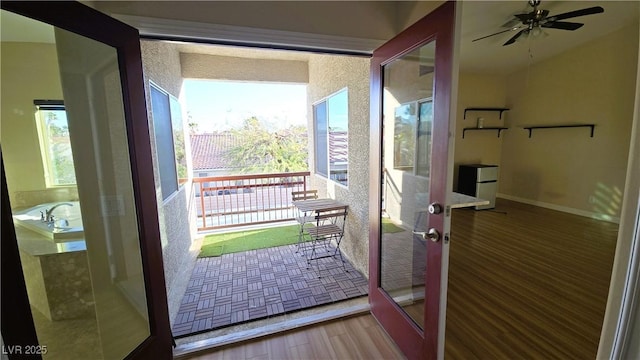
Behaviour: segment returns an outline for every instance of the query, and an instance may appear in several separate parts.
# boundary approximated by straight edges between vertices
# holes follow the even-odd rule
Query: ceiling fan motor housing
[[[540,4],[540,0],[529,0],[529,5],[535,8],[536,7]]]

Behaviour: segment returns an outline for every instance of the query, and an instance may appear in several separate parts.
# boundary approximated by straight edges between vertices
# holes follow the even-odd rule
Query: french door
[[[3,89],[14,74],[45,74],[35,79],[32,75],[16,79],[11,96],[3,97],[2,107],[11,107],[13,113],[2,118],[2,321],[3,351],[11,357],[38,353],[60,358],[93,358],[170,359],[172,354],[153,170],[138,30],[77,2],[21,2],[1,1],[3,17],[22,25],[14,33],[13,52],[31,49],[40,56],[26,56],[5,74],[4,63],[11,55],[3,52]],[[67,171],[64,178],[72,185],[57,189],[49,183],[46,161],[33,161],[29,154],[39,155],[38,138],[51,142],[71,165],[55,162],[55,171]],[[21,226],[18,221],[39,223],[21,208],[38,202],[50,203],[45,210],[50,227],[70,232],[60,237]],[[32,25],[50,34],[47,40],[37,43],[22,40],[22,29],[26,33]],[[37,104],[55,103],[42,125],[35,125],[46,107],[34,107],[35,99],[48,99]],[[61,192],[68,192],[68,198],[59,198]],[[45,73],[44,63],[52,64]],[[74,348],[81,339],[86,342]],[[43,199],[30,199],[37,194]],[[47,131],[54,131],[48,139]]]
[[[447,2],[373,52],[371,67],[371,141],[370,224],[370,271],[369,296],[372,313],[409,359],[430,359],[443,358],[449,222],[447,205],[450,180],[448,163],[449,145],[449,121],[451,105],[453,74],[455,2]]]

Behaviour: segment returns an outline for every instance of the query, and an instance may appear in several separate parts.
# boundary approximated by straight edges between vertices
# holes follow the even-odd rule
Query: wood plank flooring
[[[195,360],[258,359],[296,360],[305,359],[405,359],[401,353],[370,314],[365,314],[302,328],[224,348],[215,351],[190,358]]]
[[[606,302],[618,225],[504,200],[498,199],[496,211],[453,210],[445,354],[447,359],[595,359]],[[209,359],[403,359],[402,355],[370,314],[308,327],[220,349],[194,358],[202,360]],[[419,312],[420,306],[412,306],[406,311]]]
[[[448,359],[595,359],[607,297],[618,227],[614,224],[510,201],[499,199],[495,211],[455,210],[452,216],[452,227],[445,353]]]

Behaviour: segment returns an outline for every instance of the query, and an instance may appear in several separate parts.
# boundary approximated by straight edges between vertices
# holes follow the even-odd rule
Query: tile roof
[[[345,131],[329,131],[329,157],[330,163],[342,162],[347,163],[348,159],[348,133]]]
[[[226,169],[238,168],[237,164],[231,164],[224,158],[224,153],[237,145],[237,139],[230,133],[207,133],[205,134],[191,134],[191,142],[193,165],[194,171],[201,170]],[[346,163],[348,160],[348,133],[343,131],[331,131],[329,134],[330,150],[329,155],[331,163],[342,162]]]
[[[229,133],[221,133],[219,134],[208,133],[204,134],[191,134],[191,142],[193,165],[193,170],[218,169],[226,169],[235,167],[227,163],[223,155],[227,151],[236,145],[237,141],[235,137]]]

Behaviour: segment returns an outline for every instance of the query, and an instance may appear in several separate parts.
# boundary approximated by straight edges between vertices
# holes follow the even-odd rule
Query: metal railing
[[[291,203],[291,191],[307,190],[310,172],[296,172],[294,173],[282,173],[205,177],[194,178],[193,183],[196,200],[198,231],[252,224],[267,223],[294,220],[295,210]]]

